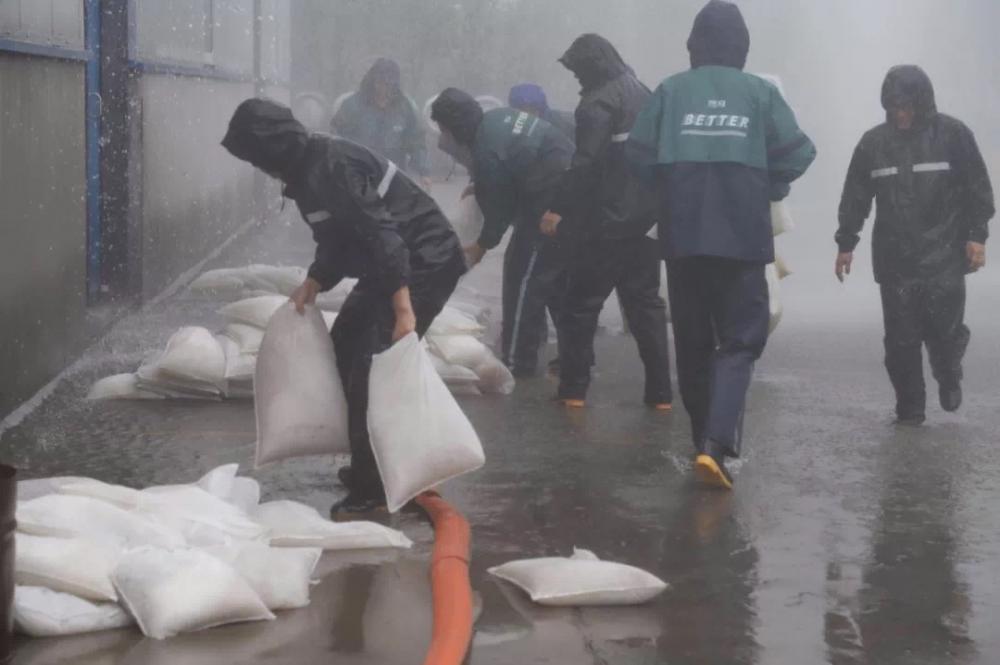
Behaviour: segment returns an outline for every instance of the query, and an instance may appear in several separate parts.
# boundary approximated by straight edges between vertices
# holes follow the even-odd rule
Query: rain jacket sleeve
[[[484,225],[477,243],[482,248],[488,250],[498,245],[517,214],[517,204],[518,196],[514,180],[497,158],[479,159],[473,171],[475,178],[475,196],[484,216]]]
[[[660,140],[659,136],[666,96],[666,92],[662,84],[648,99],[636,119],[626,144],[626,155],[630,166],[643,176],[647,177],[651,176],[651,170],[657,162]]]
[[[365,271],[365,277],[373,282],[384,294],[390,295],[409,283],[410,275],[409,251],[377,190],[377,186],[363,169],[347,161],[334,164],[332,176],[324,180],[331,185],[320,191],[321,205],[334,216],[324,223],[328,228],[318,235],[317,261],[309,271],[323,277],[339,275],[334,263],[347,244],[338,240],[349,232],[365,249],[365,260],[370,262]]]
[[[600,160],[610,145],[613,132],[613,119],[612,110],[599,99],[582,106],[576,112],[575,149],[570,168],[565,172],[560,182],[552,208],[553,212],[565,216],[572,214],[578,202],[592,198],[590,193],[600,185]]]
[[[853,252],[860,239],[860,233],[866,220],[870,214],[875,193],[872,183],[871,174],[872,166],[865,139],[861,140],[854,152],[848,170],[839,208],[839,228],[835,236],[836,241],[840,252]]]
[[[343,242],[339,242],[328,233],[317,243],[314,260],[308,270],[308,276],[319,283],[322,291],[328,291],[336,286],[345,276],[344,272],[340,266],[344,266],[343,257],[338,255],[338,249],[343,246]]]
[[[428,172],[428,154],[426,142],[426,133],[421,116],[415,105],[411,100],[407,99],[407,107],[410,115],[404,138],[404,149],[409,157],[409,170],[422,177],[427,176]]]
[[[993,190],[986,166],[972,131],[963,125],[956,140],[955,157],[960,185],[964,188],[965,218],[968,231],[967,242],[985,243],[989,235],[988,222],[993,216],[995,211]]]
[[[809,138],[798,126],[793,112],[776,87],[770,85],[770,112],[766,119],[766,141],[769,177],[771,184],[771,200],[779,200],[788,195],[790,183],[802,176],[817,156],[815,146]]]

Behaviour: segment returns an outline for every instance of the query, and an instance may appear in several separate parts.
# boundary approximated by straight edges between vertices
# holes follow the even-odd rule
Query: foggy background
[[[752,36],[747,72],[777,75],[802,127],[817,144],[819,156],[809,172],[794,187],[789,202],[797,230],[778,239],[778,251],[796,274],[782,283],[788,319],[823,317],[841,322],[879,317],[878,293],[871,276],[869,220],[856,254],[854,273],[842,287],[833,276],[838,201],[851,152],[864,131],[884,120],[879,91],[886,71],[895,64],[914,63],[925,68],[935,85],[939,110],[961,119],[974,130],[994,179],[1000,171],[1000,76],[996,67],[1000,60],[1000,4],[993,0],[840,0],[834,1],[746,0],[739,2]],[[395,59],[402,65],[404,88],[419,106],[446,86],[460,86],[475,95],[490,94],[504,100],[511,85],[529,80],[543,85],[554,108],[573,110],[577,99],[578,83],[556,60],[579,34],[597,31],[611,40],[650,89],[664,78],[688,67],[686,40],[702,0],[624,0],[613,3],[591,0],[422,0],[418,3],[393,0],[309,0],[293,3],[293,95],[306,91],[319,93],[330,101],[355,89],[366,70],[378,55]],[[975,325],[975,292],[1000,282],[990,266],[970,281],[970,312]],[[442,156],[432,146],[431,152],[440,167]]]

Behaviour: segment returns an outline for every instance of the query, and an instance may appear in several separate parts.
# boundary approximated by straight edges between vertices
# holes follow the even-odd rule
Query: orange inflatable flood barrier
[[[469,649],[472,636],[472,620],[473,610],[471,586],[469,581],[470,529],[468,522],[461,514],[434,492],[426,492],[415,499],[432,520],[435,530],[435,538],[431,566],[433,605],[433,627],[431,644],[423,665],[461,665]]]

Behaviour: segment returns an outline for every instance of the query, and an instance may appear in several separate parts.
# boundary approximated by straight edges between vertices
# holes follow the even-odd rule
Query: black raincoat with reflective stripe
[[[911,104],[917,114],[911,130],[899,130],[889,120],[864,134],[850,162],[839,210],[839,229],[835,238],[841,252],[853,251],[859,241],[859,235],[875,200],[878,205],[872,236],[875,279],[882,283],[961,276],[969,269],[964,246],[970,241],[985,243],[988,236],[988,222],[994,214],[993,192],[987,169],[971,130],[958,120],[937,112],[932,84],[926,74],[916,66],[902,66],[891,69],[883,86],[883,105],[888,109],[895,104]]]

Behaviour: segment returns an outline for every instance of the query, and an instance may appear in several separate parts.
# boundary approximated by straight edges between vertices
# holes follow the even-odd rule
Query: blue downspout
[[[88,303],[92,304],[100,297],[102,280],[101,269],[102,226],[101,219],[101,204],[102,194],[100,165],[101,120],[101,76],[100,47],[101,25],[100,0],[85,0],[85,46],[87,53],[85,90],[86,94],[85,110],[86,118],[86,146],[87,272],[87,287]]]

